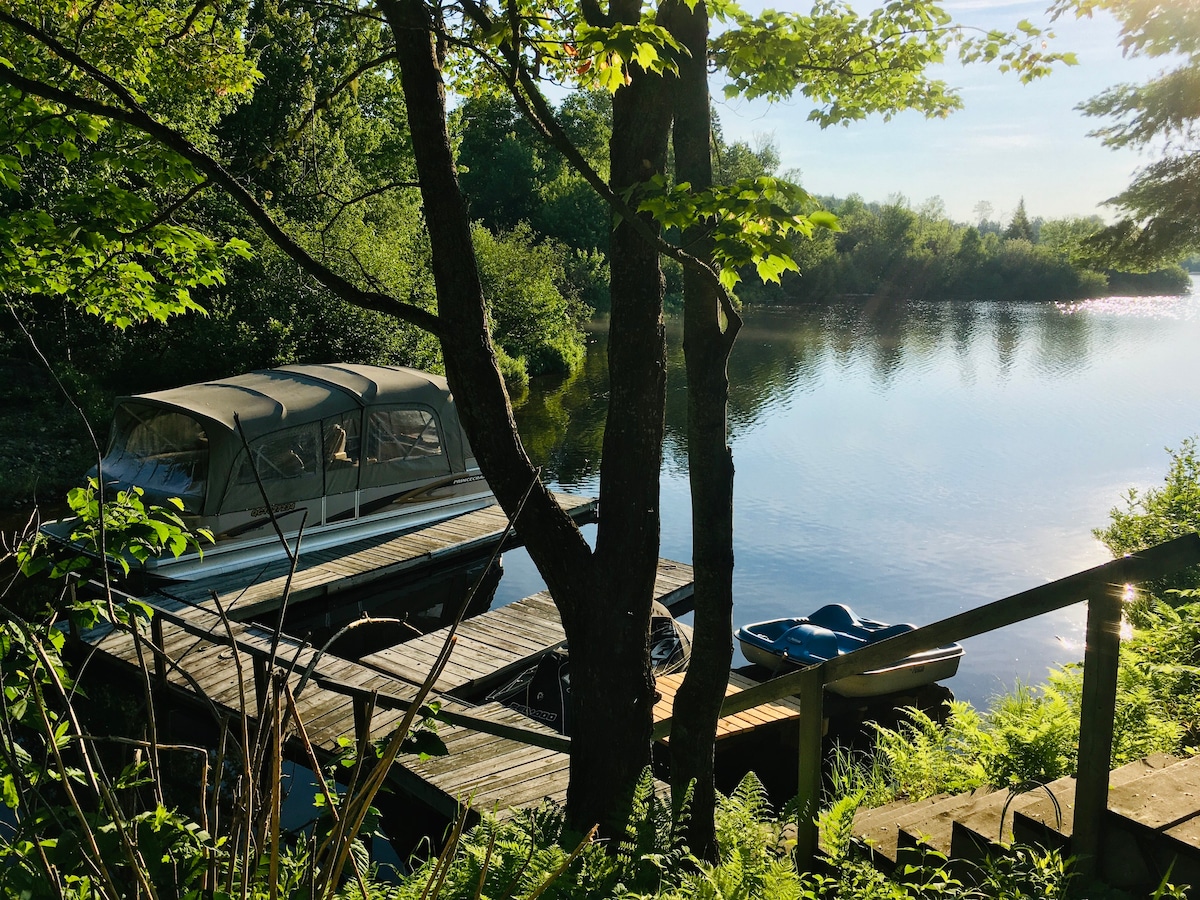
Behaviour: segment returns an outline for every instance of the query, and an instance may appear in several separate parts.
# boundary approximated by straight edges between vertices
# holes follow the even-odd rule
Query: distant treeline
[[[1087,240],[1105,226],[1100,218],[1029,219],[1022,199],[1009,225],[983,220],[977,225],[956,224],[946,216],[940,200],[934,199],[914,210],[904,199],[878,204],[853,196],[843,200],[826,199],[826,206],[839,216],[841,232],[824,231],[795,244],[801,275],[786,274],[781,285],[764,285],[748,277],[739,293],[746,302],[797,303],[849,294],[921,299],[976,299],[1026,301],[1056,301],[1103,295],[1186,294],[1191,278],[1182,266],[1146,273],[1121,272],[1106,268],[1092,253]]]
[[[845,199],[823,198],[822,204],[839,216],[841,232],[818,231],[811,239],[796,237],[792,246],[802,274],[786,274],[782,284],[762,284],[752,270],[745,273],[737,292],[745,303],[799,303],[848,295],[927,299],[1061,300],[1108,294],[1186,293],[1191,282],[1183,268],[1140,274],[1110,271],[1088,253],[1087,238],[1104,226],[1099,217],[1046,220],[1028,218],[1023,200],[1009,224],[982,219],[974,225],[951,222],[938,198],[915,209],[903,199],[871,204],[854,195]],[[546,148],[509,100],[486,97],[469,100],[459,109],[461,181],[474,217],[492,233],[505,234],[525,222],[534,236],[555,246],[574,294],[601,312],[607,307],[607,234],[611,214],[578,174],[554,151]],[[604,138],[609,106],[607,95],[572,96],[559,111],[560,121],[598,171],[607,172],[608,149]],[[714,134],[714,176],[718,184],[777,173],[780,158],[774,146],[725,141],[718,126]],[[678,265],[666,262],[668,301],[678,301],[682,283]],[[795,173],[781,173],[803,183]]]

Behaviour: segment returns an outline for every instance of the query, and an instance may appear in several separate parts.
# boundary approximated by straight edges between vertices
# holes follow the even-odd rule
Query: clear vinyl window
[[[370,411],[367,432],[367,463],[390,463],[411,462],[441,457],[443,450],[436,418],[428,411],[416,409],[387,409]]]
[[[189,512],[198,512],[203,503],[209,472],[209,450],[207,433],[201,423],[185,413],[148,406],[130,404],[117,409],[109,447],[101,466],[104,483],[140,487],[154,500],[180,498]]]
[[[273,433],[257,439],[250,444],[252,460],[264,484],[272,482],[321,475],[320,458],[321,446],[320,429],[316,422]],[[249,460],[244,457],[237,478],[237,484],[254,484],[254,473]]]

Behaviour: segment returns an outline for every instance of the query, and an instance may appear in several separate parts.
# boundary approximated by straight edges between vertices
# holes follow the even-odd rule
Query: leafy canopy
[[[1052,8],[1056,14],[1089,17],[1102,10],[1111,13],[1120,25],[1119,41],[1125,55],[1167,59],[1175,64],[1143,84],[1119,84],[1079,105],[1084,114],[1109,121],[1091,133],[1108,146],[1159,150],[1162,156],[1139,171],[1128,189],[1110,200],[1126,217],[1101,233],[1092,244],[1116,263],[1146,271],[1200,250],[1200,5],[1193,0],[1058,0]]]
[[[189,289],[221,284],[226,261],[248,253],[248,244],[235,240],[220,244],[197,229],[172,223],[173,210],[203,188],[205,180],[181,157],[146,139],[144,134],[83,110],[22,90],[29,78],[103,102],[119,98],[175,123],[186,132],[201,136],[223,110],[252,86],[257,74],[241,49],[237,14],[207,6],[136,1],[122,4],[26,3],[7,4],[0,18],[0,290],[18,302],[39,296],[63,298],[121,328],[138,321],[163,320],[174,313],[200,309]],[[29,39],[33,21],[44,30],[45,41]]]
[[[928,75],[928,67],[943,62],[952,50],[964,62],[987,61],[1028,80],[1047,74],[1054,63],[1074,63],[1073,55],[1047,51],[1044,41],[1053,35],[1023,21],[1011,32],[975,32],[954,23],[946,11],[930,0],[895,0],[863,16],[837,0],[819,0],[807,14],[768,10],[756,15],[722,0],[706,5],[723,29],[710,43],[710,60],[726,81],[726,96],[785,98],[800,94],[814,102],[809,118],[824,127],[879,114],[889,117],[906,108],[941,117],[961,106],[961,100],[945,83]],[[531,118],[546,118],[537,78],[572,87],[602,88],[615,92],[629,82],[632,69],[672,74],[685,52],[661,24],[669,5],[649,5],[636,23],[613,21],[588,0],[558,5],[553,16],[536,0],[498,4],[467,2],[457,43],[475,51],[452,62],[455,88],[468,95],[512,93]],[[620,216],[649,212],[661,225],[678,228],[702,223],[715,243],[714,264],[726,290],[739,281],[738,270],[752,265],[763,279],[776,281],[784,271],[798,271],[787,237],[836,226],[835,220],[801,189],[777,179],[749,180],[721,190],[694,192],[688,184],[671,185],[659,178],[619,198],[608,198]],[[548,135],[554,137],[553,122],[543,121]],[[603,192],[598,176],[589,181]]]

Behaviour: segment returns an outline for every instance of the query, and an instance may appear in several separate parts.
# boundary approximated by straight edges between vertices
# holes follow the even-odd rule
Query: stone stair
[[[889,871],[932,850],[949,858],[951,869],[964,878],[985,857],[1003,854],[1010,844],[1033,844],[1069,852],[1073,821],[1075,780],[1069,776],[1025,793],[982,789],[966,794],[933,797],[913,804],[898,802],[870,810],[860,810],[853,821],[857,848],[882,870]],[[1154,887],[1173,862],[1172,882],[1200,885],[1200,756],[1182,760],[1159,754],[1124,766],[1111,773],[1106,844],[1102,847],[1100,873],[1106,882],[1121,887]]]

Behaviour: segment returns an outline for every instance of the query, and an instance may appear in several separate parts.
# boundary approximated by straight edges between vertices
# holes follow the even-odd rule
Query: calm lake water
[[[749,310],[732,359],[731,437],[736,467],[736,624],[809,611],[836,601],[884,621],[927,623],[1104,562],[1109,554],[1091,535],[1129,487],[1161,483],[1169,460],[1165,449],[1200,431],[1200,290],[1187,297],[1096,300],[1060,305],[848,301],[799,309]],[[584,370],[566,382],[536,385],[517,413],[531,453],[562,489],[593,494],[598,490],[600,437],[607,398],[604,332],[596,330]],[[957,696],[980,705],[1017,679],[1040,682],[1051,665],[1081,659],[1084,609],[1079,606],[972,640],[958,676],[948,683]],[[679,322],[670,327],[668,430],[664,467],[662,556],[691,561],[691,524],[683,438],[685,402]],[[510,602],[542,587],[526,555],[509,553],[495,604]]]

